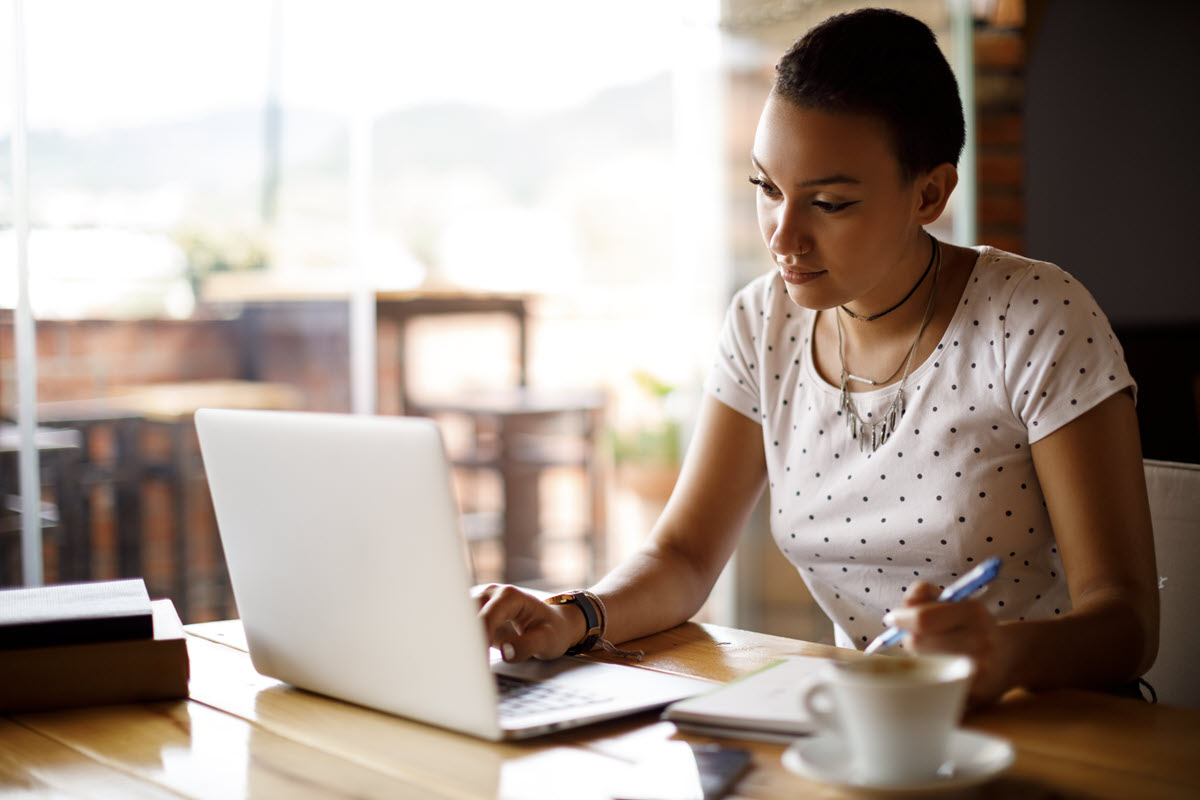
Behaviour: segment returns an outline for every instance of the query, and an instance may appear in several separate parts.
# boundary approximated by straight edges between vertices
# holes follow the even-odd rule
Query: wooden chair
[[[495,539],[503,544],[502,581],[553,589],[544,579],[542,557],[549,539],[571,537],[588,551],[583,582],[591,582],[605,565],[605,501],[597,452],[606,406],[606,395],[596,390],[556,390],[528,385],[528,310],[525,296],[445,292],[378,294],[376,311],[380,322],[387,322],[395,337],[397,397],[402,414],[433,417],[451,426],[464,423],[471,432],[467,446],[449,453],[460,473],[479,476],[486,473],[499,479],[502,508],[497,513],[475,512],[470,497],[463,497],[464,527],[469,542]],[[407,349],[410,342],[409,324],[418,317],[497,314],[512,323],[516,385],[499,389],[424,396],[411,391]],[[564,531],[561,536],[546,528],[538,480],[549,470],[564,467],[580,470],[586,484],[586,522],[582,531]]]
[[[82,501],[78,479],[81,436],[77,430],[56,430],[40,427],[35,430],[34,443],[38,449],[43,488],[52,491],[52,501],[41,501],[38,516],[43,535],[54,548],[54,560],[45,578],[57,581],[82,580],[88,577],[86,567],[90,553],[81,517]],[[0,586],[16,586],[25,582],[21,567],[22,491],[17,471],[20,436],[17,424],[0,420]]]
[[[469,542],[497,538],[503,545],[502,581],[552,589],[552,584],[544,582],[543,554],[550,540],[572,538],[587,552],[582,581],[593,582],[605,563],[604,494],[597,452],[599,434],[603,429],[606,398],[601,392],[585,390],[557,391],[518,387],[505,391],[494,391],[453,398],[409,403],[406,413],[442,419],[454,416],[466,421],[472,432],[466,447],[450,454],[457,469],[474,473],[491,472],[501,483],[502,505],[498,513],[480,512],[464,497],[464,531]],[[583,529],[563,532],[546,527],[540,480],[547,469],[568,468],[578,471],[586,484]]]
[[[1154,688],[1160,703],[1200,709],[1200,668],[1200,628],[1196,625],[1200,616],[1200,465],[1145,460],[1145,471],[1150,502],[1159,577],[1161,623],[1158,657],[1152,668],[1144,677]]]

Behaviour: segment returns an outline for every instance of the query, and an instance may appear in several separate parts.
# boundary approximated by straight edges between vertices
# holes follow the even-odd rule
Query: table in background
[[[237,621],[190,626],[191,700],[0,717],[0,786],[57,796],[179,798],[306,797],[355,797],[488,799],[506,797],[587,799],[592,776],[605,775],[648,757],[672,740],[717,741],[683,733],[650,713],[522,743],[491,743],[292,689],[253,671]],[[994,798],[1106,797],[1127,798],[1200,797],[1200,713],[1084,691],[1058,691],[1038,694],[1014,693],[994,708],[968,714],[965,727],[1008,738],[1016,746],[1017,760],[1009,771],[978,790],[980,796]],[[709,625],[688,624],[636,643],[647,652],[644,667],[719,680],[737,678],[783,655],[854,656],[852,652],[810,643]],[[783,745],[727,739],[719,741],[752,750],[754,764],[730,798],[845,797],[844,791],[797,777],[780,766]]]

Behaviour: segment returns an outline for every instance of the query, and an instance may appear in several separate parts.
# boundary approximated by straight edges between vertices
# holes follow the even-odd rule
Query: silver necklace
[[[875,452],[891,435],[905,412],[904,387],[919,341],[931,318],[941,264],[940,245],[934,238],[935,249],[937,254],[932,285],[922,322],[905,358],[891,376],[878,382],[854,376],[846,368],[841,320],[835,308],[835,317],[838,336],[838,347],[841,370],[839,407],[845,415],[852,439],[858,439],[861,453],[869,438],[871,451]],[[871,385],[889,382],[899,370],[903,365],[903,374],[887,411],[877,420],[867,421],[860,416],[850,396],[848,381],[853,380]]]

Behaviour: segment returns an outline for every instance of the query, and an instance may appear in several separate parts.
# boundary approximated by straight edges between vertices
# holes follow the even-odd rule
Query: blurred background
[[[433,416],[444,426],[475,578],[565,589],[592,581],[639,543],[665,502],[677,473],[725,307],[735,289],[770,267],[758,235],[747,155],[775,62],[789,43],[822,18],[865,4],[832,0],[615,0],[599,5],[542,0],[372,3],[365,0],[29,1],[0,4],[0,244],[0,586],[144,575],[153,597],[172,597],[187,623],[235,615],[195,441],[191,414],[202,405]],[[1199,6],[1184,0],[908,0],[885,3],[928,21],[957,71],[968,113],[970,141],[953,206],[934,233],[958,244],[986,243],[1058,263],[1086,283],[1111,317],[1136,376],[1146,456],[1200,462],[1200,279],[1190,233],[1200,168],[1196,154]],[[767,632],[829,642],[830,628],[756,518],[702,617]]]

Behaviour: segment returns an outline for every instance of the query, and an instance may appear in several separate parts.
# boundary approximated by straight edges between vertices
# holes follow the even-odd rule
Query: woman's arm
[[[1042,488],[1072,600],[1073,611],[1055,619],[996,624],[981,602],[931,603],[937,591],[925,586],[910,599],[912,606],[895,612],[896,623],[913,630],[913,649],[965,652],[975,657],[981,669],[971,694],[975,702],[992,700],[1011,687],[1046,688],[1067,686],[1109,688],[1138,677],[1152,665],[1158,647],[1158,595],[1154,547],[1137,422],[1131,395],[1123,391],[1031,446],[1034,464]]]
[[[1109,687],[1138,677],[1152,665],[1158,649],[1158,590],[1153,538],[1136,413],[1130,393],[1121,392],[1031,447],[1035,466],[1043,491],[1073,603],[1064,625],[1054,626],[1044,635],[1057,638],[1058,658],[1049,658],[1037,652],[1043,640],[1035,634],[1014,639],[1019,654],[1014,684],[1032,687],[1059,685]]]
[[[701,607],[736,545],[746,521],[767,481],[761,426],[713,398],[705,397],[697,425],[677,482],[667,506],[642,547],[603,578],[593,589],[605,604],[608,615],[607,639],[618,643],[661,631],[686,621]],[[558,657],[585,634],[583,615],[571,606],[551,606],[514,587],[491,585],[480,589],[481,617],[491,644],[500,647],[508,660]]]

